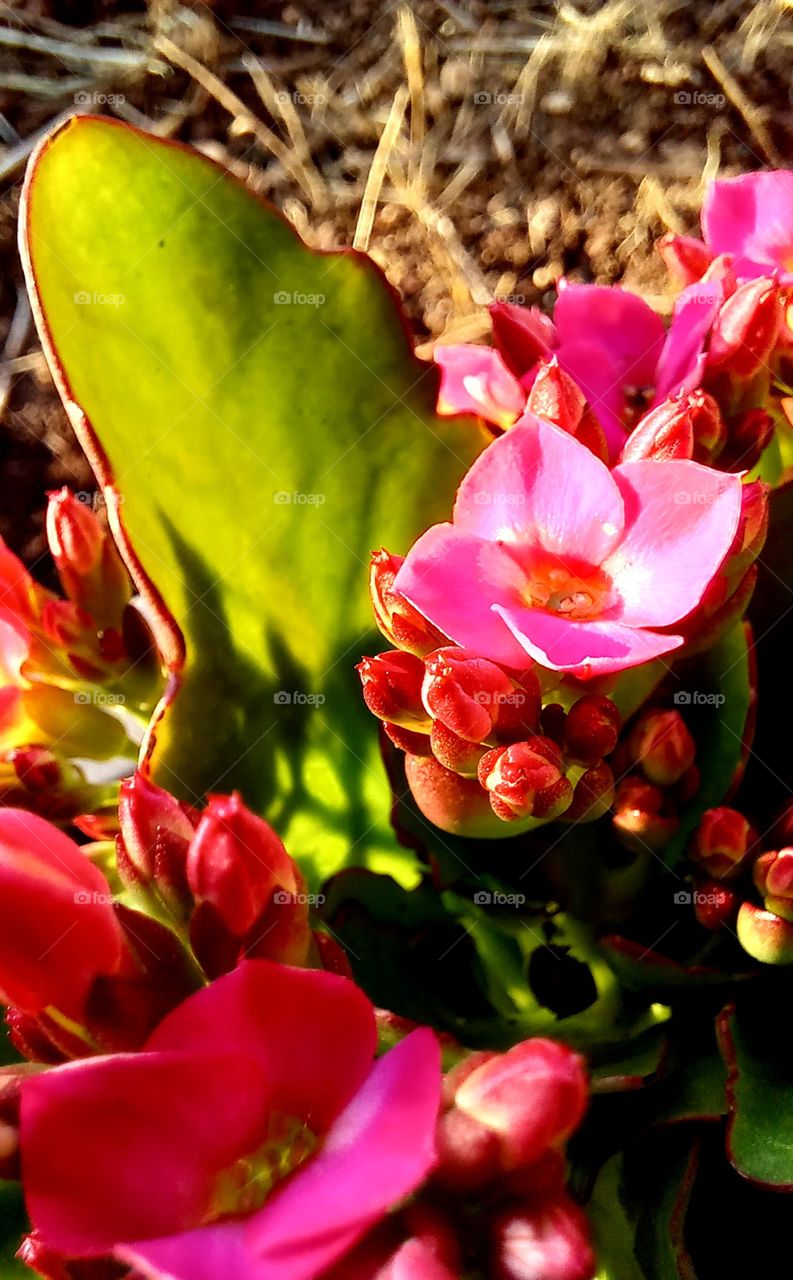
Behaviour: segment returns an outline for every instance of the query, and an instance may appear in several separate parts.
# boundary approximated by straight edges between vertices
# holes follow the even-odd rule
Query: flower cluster
[[[345,973],[321,971],[321,959],[345,962],[312,931],[299,872],[275,833],[236,797],[214,797],[200,817],[138,774],[123,792],[116,868],[101,846],[79,846],[39,816],[10,808],[0,812],[0,991],[14,1043],[31,1065],[3,1069],[0,1078],[1,1175],[22,1177],[32,1228],[20,1256],[43,1277],[89,1277],[98,1259],[115,1259],[124,1273],[183,1280],[233,1273],[242,1280],[401,1276],[460,1277],[473,1257],[494,1277],[521,1277],[529,1258],[538,1280],[588,1280],[595,1268],[584,1217],[565,1189],[564,1143],[582,1119],[588,1095],[582,1060],[554,1041],[528,1040],[506,1053],[470,1055],[450,1045],[457,1065],[443,1078],[439,1041],[432,1032],[386,1019],[391,1047],[378,1057],[378,1021],[372,1004]],[[447,1196],[464,1192],[477,1229],[458,1239]]]
[[[103,815],[113,821],[118,789],[107,778],[89,780],[75,760],[106,761],[119,757],[134,758],[139,738],[160,693],[161,680],[156,651],[144,616],[133,599],[129,576],[111,536],[92,507],[65,488],[50,495],[46,519],[47,539],[63,591],[63,597],[40,585],[0,539],[0,802],[31,809],[59,822],[84,818],[87,825],[100,826]]]

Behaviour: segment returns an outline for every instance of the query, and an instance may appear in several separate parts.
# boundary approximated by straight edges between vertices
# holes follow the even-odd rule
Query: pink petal
[[[513,557],[496,542],[490,542],[447,524],[434,526],[422,536],[409,552],[395,580],[395,588],[431,622],[458,644],[484,657],[509,665],[524,665],[524,656],[491,607],[493,603],[512,604],[517,599],[524,576]],[[515,428],[502,439],[511,438]]]
[[[699,386],[704,370],[706,341],[724,298],[724,283],[720,280],[698,282],[684,289],[676,301],[673,319],[659,360],[654,404],[658,404],[670,395],[694,390]]]
[[[611,458],[616,458],[625,442],[626,430],[623,421],[625,413],[625,387],[622,370],[612,359],[608,350],[597,343],[586,341],[569,342],[558,352],[559,365],[571,376],[581,389],[605,433]]]
[[[119,1243],[181,1231],[199,1224],[209,1211],[218,1175],[258,1146],[266,1129],[268,1102],[265,1077],[258,1063],[241,1055],[207,1051],[192,1053],[144,1053],[84,1060],[23,1080],[21,1088],[21,1141],[26,1202],[33,1223],[47,1245],[71,1255],[100,1255]]]
[[[737,530],[742,501],[742,483],[739,476],[726,474],[687,460],[652,461],[640,460],[619,465],[612,473],[625,501],[626,527],[622,542],[603,567],[612,579],[621,600],[620,620],[635,627],[668,627],[684,617],[700,603],[706,589],[727,553]]]
[[[438,413],[445,416],[473,413],[502,428],[510,426],[525,408],[526,393],[507,368],[498,352],[493,348],[471,344],[448,345],[434,348],[433,358],[440,368],[442,373],[437,409]]]
[[[495,605],[495,610],[500,614],[526,653],[542,665],[555,670],[565,671],[583,678],[620,671],[651,660],[677,648],[683,643],[682,637],[631,628],[613,621],[575,622],[539,609],[521,608],[505,609]]]
[[[617,286],[599,286],[562,282],[554,313],[558,335],[558,354],[562,365],[564,349],[568,343],[594,342],[603,348],[625,386],[642,386],[652,383],[664,338],[664,327],[661,318],[639,297]]]
[[[572,435],[528,413],[512,429],[485,449],[459,486],[453,517],[455,529],[520,546],[538,546],[557,554],[575,555],[597,565],[619,541],[624,519],[621,499],[607,467]]]
[[[703,205],[702,216],[703,233],[708,244],[716,253],[730,253],[736,255],[735,267],[739,276],[750,277],[767,274],[769,266],[782,269],[782,283],[789,284],[793,278],[793,172],[784,170],[746,174],[733,178],[714,181],[709,188]]]
[[[114,1256],[135,1268],[135,1272],[155,1280],[220,1280],[223,1276],[235,1280],[262,1280],[257,1264],[245,1245],[246,1219],[239,1219],[220,1223],[160,1239],[121,1245],[114,1250]]]
[[[248,1246],[256,1256],[261,1280],[312,1280],[339,1258],[391,1207],[421,1184],[435,1161],[434,1132],[440,1100],[441,1079],[439,1045],[431,1032],[423,1028],[410,1035],[378,1061],[363,1087],[334,1125],[317,1157],[300,1168],[248,1223]]]
[[[264,1070],[274,1108],[291,1116],[305,1118],[315,1133],[323,1133],[354,1094],[368,1074],[377,1045],[373,1006],[351,980],[325,972],[297,969],[263,960],[247,961],[188,999],[165,1018],[147,1042],[147,1050],[201,1050],[210,1045],[216,1050],[239,1052],[257,1061]]]

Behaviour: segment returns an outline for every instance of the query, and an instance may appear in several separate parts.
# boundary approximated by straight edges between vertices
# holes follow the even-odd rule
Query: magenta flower
[[[703,205],[701,219],[704,243],[692,237],[666,236],[660,246],[663,256],[674,273],[687,283],[697,280],[715,256],[729,254],[738,279],[773,276],[785,287],[793,286],[793,171],[778,170],[753,173],[715,181],[709,186]]]
[[[609,469],[571,435],[529,414],[483,452],[458,489],[452,523],[434,526],[413,546],[396,578],[395,588],[455,643],[491,660],[520,670],[531,658],[546,667],[584,677],[620,671],[674,650],[683,643],[682,635],[668,630],[695,612],[734,541],[742,506],[742,480],[686,460],[637,460]]]
[[[345,1254],[383,1215],[422,1181],[435,1161],[433,1134],[439,1106],[441,1081],[438,1043],[431,1032],[418,1029],[374,1064],[376,1037],[374,1008],[347,978],[253,960],[189,998],[161,1022],[142,1052],[81,1060],[22,1082],[20,1136],[27,1207],[41,1245],[69,1257],[115,1256],[146,1275],[171,1280],[212,1280],[227,1274],[238,1280],[313,1280]]]
[[[519,419],[541,362],[554,357],[581,390],[604,431],[611,459],[615,461],[626,439],[629,394],[639,388],[655,388],[657,402],[674,393],[693,391],[700,383],[705,364],[704,345],[725,293],[721,281],[714,281],[681,300],[667,336],[661,320],[642,299],[618,287],[562,284],[552,321],[537,309],[497,302],[491,309],[495,349],[469,344],[435,348],[434,358],[443,371],[438,406],[441,414],[475,413],[503,430]]]

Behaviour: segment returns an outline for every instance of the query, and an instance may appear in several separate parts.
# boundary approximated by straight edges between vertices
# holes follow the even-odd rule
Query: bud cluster
[[[64,594],[60,596],[37,583],[14,554],[0,540],[0,802],[30,809],[61,822],[114,809],[112,788],[92,788],[73,761],[134,754],[122,716],[147,720],[161,691],[161,676],[155,647],[148,626],[133,602],[130,579],[113,540],[94,509],[65,488],[50,495],[45,524],[48,542]]]
[[[616,747],[621,721],[614,703],[600,694],[584,694],[566,711],[560,703],[544,703],[536,669],[511,670],[454,645],[436,643],[442,638],[392,587],[400,560],[381,551],[373,559],[371,584],[375,615],[384,634],[400,647],[362,660],[358,667],[366,707],[380,720],[390,741],[406,754],[406,772],[413,795],[425,815],[442,829],[473,835],[502,835],[550,820],[589,821],[601,816],[609,808],[613,793],[613,775],[604,758]]]
[[[679,806],[697,793],[700,780],[696,760],[696,744],[679,710],[654,707],[640,712],[612,758],[611,763],[619,779],[615,789],[612,824],[616,837],[623,846],[634,852],[662,849],[673,837],[680,826]]]

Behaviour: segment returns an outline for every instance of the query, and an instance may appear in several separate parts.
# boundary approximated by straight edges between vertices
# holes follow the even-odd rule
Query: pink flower
[[[674,273],[686,283],[699,279],[709,262],[717,255],[731,255],[735,272],[739,280],[772,275],[785,287],[793,286],[793,171],[779,170],[753,173],[715,181],[709,186],[703,205],[701,219],[704,243],[691,237],[665,237],[659,246],[663,256]]]
[[[530,657],[545,667],[583,677],[624,670],[674,650],[683,643],[683,635],[667,630],[696,611],[733,543],[742,509],[742,480],[686,460],[638,460],[609,469],[571,435],[528,414],[516,426],[485,449],[459,487],[451,524],[435,525],[414,544],[396,578],[395,589],[455,643],[493,661],[520,670]]]
[[[417,1030],[375,1063],[376,1020],[369,1000],[346,978],[253,960],[192,996],[165,1018],[140,1053],[112,1055],[73,1063],[27,1080],[22,1085],[20,1136],[27,1207],[42,1245],[74,1258],[113,1255],[146,1275],[171,1280],[213,1280],[224,1274],[243,1280],[313,1280],[345,1254],[393,1206],[420,1184],[435,1162],[433,1135],[440,1099],[439,1047],[431,1031]]]
[[[553,322],[538,309],[497,302],[491,309],[495,349],[469,344],[435,348],[434,358],[443,370],[438,408],[441,414],[475,413],[501,429],[511,427],[521,415],[542,362],[553,359],[578,386],[603,429],[610,458],[614,462],[625,442],[629,421],[629,393],[638,388],[654,388],[656,405],[672,394],[689,393],[699,387],[705,371],[707,339],[728,292],[728,283],[719,274],[680,295],[669,331],[665,335],[662,321],[643,300],[619,287],[561,284]]]

